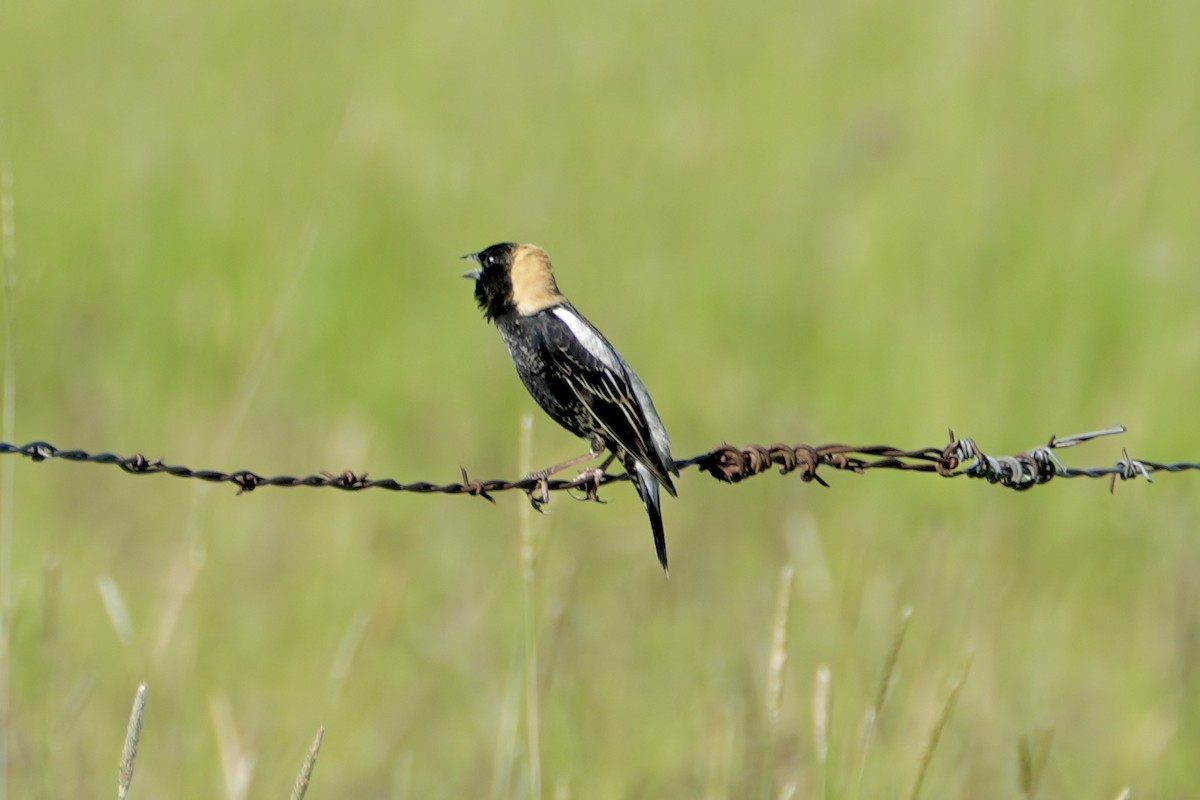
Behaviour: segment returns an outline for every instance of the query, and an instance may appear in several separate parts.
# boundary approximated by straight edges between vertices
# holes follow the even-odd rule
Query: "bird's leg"
[[[530,491],[530,495],[536,509],[549,501],[548,478],[553,475],[578,464],[597,458],[605,449],[603,443],[598,436],[593,435],[588,437],[590,446],[589,452],[554,465],[546,469],[531,473],[525,478],[537,480],[539,492],[537,498]],[[604,464],[604,468],[611,462],[612,456]]]
[[[604,450],[604,446],[598,437],[589,437],[590,449],[587,453],[574,457],[543,470],[532,473],[527,477],[545,479],[575,465],[597,458]],[[607,466],[611,461],[611,456],[603,466]]]
[[[610,453],[606,459],[597,467],[591,467],[583,470],[580,474],[579,479],[586,479],[595,483],[598,489],[599,481],[606,473],[607,469],[616,457],[616,453]]]

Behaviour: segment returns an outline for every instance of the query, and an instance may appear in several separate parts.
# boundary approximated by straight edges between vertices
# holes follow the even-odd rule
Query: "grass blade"
[[[311,778],[323,739],[325,730],[324,725],[320,726],[298,773],[291,795],[291,800],[304,800]]]
[[[538,680],[538,639],[535,596],[536,560],[537,550],[532,519],[532,505],[523,502],[519,507],[519,523],[521,543],[521,560],[524,585],[524,661],[529,783],[530,796],[538,800],[542,798],[541,779],[539,695]],[[533,417],[529,414],[522,416],[519,445],[519,472],[524,475],[532,471],[532,445]]]
[[[941,713],[930,734],[910,795],[910,800],[917,800],[929,766],[943,731],[952,713],[958,697],[968,675],[971,664],[972,658],[968,656],[958,677],[951,687]]]
[[[788,623],[790,611],[790,602],[794,570],[790,563],[781,569],[773,622],[771,646],[768,658],[766,704],[768,728],[767,733],[766,762],[764,772],[764,797],[771,797],[774,788],[775,758],[781,720],[783,687],[788,654]]]
[[[143,681],[136,691],[119,764],[118,800],[125,800],[128,794],[132,782],[142,727],[147,697],[147,686]]]

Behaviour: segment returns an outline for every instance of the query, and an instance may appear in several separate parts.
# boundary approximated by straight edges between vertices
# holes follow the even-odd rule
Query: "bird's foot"
[[[598,493],[600,487],[606,474],[602,467],[591,467],[581,471],[573,483],[584,490],[584,494],[581,498],[571,494],[573,499],[582,501],[605,502],[599,498]]]
[[[543,508],[549,501],[549,485],[548,483],[549,471],[544,470],[532,473],[526,476],[525,481],[535,481],[526,490],[528,496],[532,506],[537,512],[541,513]]]

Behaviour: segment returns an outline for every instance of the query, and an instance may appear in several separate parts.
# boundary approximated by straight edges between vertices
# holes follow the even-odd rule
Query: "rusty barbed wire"
[[[949,478],[965,476],[1023,491],[1056,478],[1109,478],[1112,492],[1118,479],[1123,481],[1141,477],[1150,482],[1152,473],[1200,470],[1200,462],[1162,463],[1132,458],[1123,450],[1121,459],[1109,467],[1073,468],[1065,466],[1054,452],[1100,438],[1124,433],[1126,429],[1120,426],[1064,437],[1053,437],[1046,443],[1009,456],[989,456],[969,437],[958,438],[951,430],[947,446],[908,450],[887,446],[753,444],[737,447],[724,443],[707,452],[674,463],[681,470],[694,466],[723,482],[734,484],[777,467],[780,474],[797,473],[802,481],[829,486],[817,471],[822,468],[859,473],[882,469],[929,473]],[[540,477],[535,474],[516,480],[472,480],[461,467],[462,482],[441,484],[425,481],[403,483],[391,478],[375,479],[348,470],[339,473],[323,472],[302,477],[283,475],[267,477],[250,470],[223,471],[170,464],[138,454],[122,456],[106,452],[92,454],[80,449],[62,450],[42,440],[20,446],[0,442],[0,454],[22,455],[36,462],[53,459],[118,466],[128,474],[160,474],[236,485],[239,494],[263,487],[327,487],[350,491],[377,489],[404,492],[473,495],[494,502],[494,493],[516,490],[525,491],[536,508],[547,502],[549,491],[581,490],[585,499],[597,500],[600,486],[629,479],[625,473],[596,475],[593,470],[571,480]]]

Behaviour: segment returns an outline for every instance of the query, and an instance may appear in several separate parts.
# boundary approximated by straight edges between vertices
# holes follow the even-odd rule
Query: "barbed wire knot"
[[[46,442],[37,441],[39,442],[32,442],[19,449],[18,452],[29,457],[35,462],[40,462],[58,455],[58,449]]]
[[[481,497],[494,505],[496,501],[487,491],[482,481],[469,479],[467,471],[465,467],[460,466],[460,470],[462,478],[462,482],[464,493],[473,496]]]
[[[788,450],[792,458],[790,465],[786,465],[780,469],[781,474],[786,474],[791,471],[798,470],[802,481],[807,482],[815,481],[822,486],[828,488],[826,481],[817,473],[817,469],[822,460],[820,453],[812,446],[802,444]]]
[[[238,487],[238,495],[245,493],[249,493],[259,486],[263,484],[263,479],[258,475],[250,471],[240,471],[232,473],[229,477],[230,481]]]
[[[1152,481],[1150,470],[1144,462],[1132,459],[1125,448],[1122,448],[1122,459],[1116,463],[1116,471],[1110,476],[1110,494],[1115,493],[1115,485],[1118,478],[1122,481],[1133,479],[1139,477],[1144,477],[1148,483]]]
[[[727,443],[723,443],[711,451],[707,460],[701,463],[702,468],[715,478],[721,481],[729,483],[737,483],[745,477],[745,461],[740,451]]]
[[[135,474],[148,472],[161,467],[163,463],[161,459],[149,460],[139,453],[135,453],[127,459],[117,462],[124,471]]]

